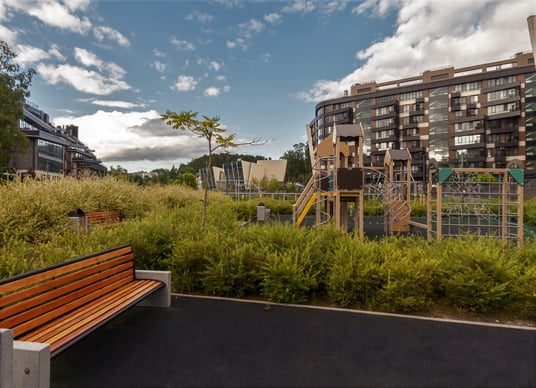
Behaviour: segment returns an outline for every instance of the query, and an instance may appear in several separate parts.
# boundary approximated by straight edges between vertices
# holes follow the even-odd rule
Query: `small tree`
[[[24,118],[23,105],[25,97],[29,96],[29,89],[32,78],[35,73],[33,69],[25,71],[20,71],[20,66],[12,61],[16,56],[10,49],[6,42],[0,40],[0,170],[7,168],[13,155],[26,149],[28,144],[26,137],[19,129],[18,120]]]
[[[221,125],[219,117],[211,117],[203,116],[202,120],[197,119],[198,112],[186,111],[179,113],[168,111],[161,115],[161,119],[173,128],[173,129],[187,131],[201,138],[204,138],[208,143],[208,156],[206,165],[207,173],[209,172],[212,166],[212,156],[215,151],[220,148],[233,148],[239,145],[234,142],[236,133],[227,134],[225,129]],[[203,204],[202,229],[205,230],[208,193],[208,185],[205,181]],[[240,144],[254,144],[254,141]]]

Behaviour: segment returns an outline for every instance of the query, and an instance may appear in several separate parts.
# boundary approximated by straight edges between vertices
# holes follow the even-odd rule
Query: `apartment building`
[[[58,127],[52,125],[48,114],[41,110],[34,104],[27,101],[24,106],[24,118],[18,122],[21,130],[29,140],[29,146],[26,152],[17,155],[13,161],[13,167],[19,175],[32,174],[38,177],[50,177],[69,176],[78,177],[101,176],[106,175],[107,169],[95,155],[94,150],[90,149],[78,139],[78,127],[73,125]]]
[[[526,179],[536,178],[536,71],[533,53],[518,53],[513,58],[461,68],[448,67],[426,71],[418,76],[380,83],[373,81],[353,85],[343,97],[320,102],[316,107],[314,119],[306,126],[310,147],[315,150],[319,143],[331,133],[338,124],[360,123],[364,131],[364,166],[382,167],[386,151],[392,149],[407,149],[411,153],[413,178],[418,181],[425,181],[428,162],[434,158],[440,167],[460,167],[501,168],[514,164],[521,164],[525,169]]]

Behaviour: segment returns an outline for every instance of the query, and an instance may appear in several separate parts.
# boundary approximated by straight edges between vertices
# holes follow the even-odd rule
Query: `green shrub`
[[[385,283],[379,294],[380,303],[383,309],[395,312],[410,312],[426,310],[431,304],[434,297],[434,282],[439,261],[434,257],[434,253],[424,239],[413,238],[395,238],[385,239],[382,243],[384,254],[382,273],[386,276]]]
[[[174,245],[172,254],[169,260],[169,269],[171,273],[173,288],[174,292],[191,292],[200,291],[202,288],[201,278],[207,262],[207,257],[203,241],[198,238],[191,236],[184,237]]]
[[[438,280],[438,290],[450,304],[463,311],[469,311],[481,313],[495,312],[505,308],[514,298],[513,289],[518,272],[518,268],[510,253],[513,247],[504,245],[500,240],[493,239],[466,237],[467,238],[447,239],[443,240],[437,253],[442,256],[438,267],[442,274]]]
[[[268,298],[268,300],[275,302],[294,303],[306,303],[311,293],[318,285],[317,279],[318,273],[314,272],[312,261],[308,254],[295,250],[291,250],[283,251],[279,250],[268,255],[265,262],[261,266],[261,294]]]
[[[344,307],[356,305],[363,307],[374,308],[377,304],[377,296],[385,281],[381,271],[382,257],[377,242],[371,241],[362,241],[350,239],[340,240],[329,268],[326,283],[328,296],[330,300]]]
[[[231,296],[242,297],[248,295],[259,294],[259,268],[255,253],[255,245],[252,243],[241,243],[243,244],[221,251],[219,255],[207,258],[204,271],[201,274],[201,280],[204,291],[209,294],[225,296]]]

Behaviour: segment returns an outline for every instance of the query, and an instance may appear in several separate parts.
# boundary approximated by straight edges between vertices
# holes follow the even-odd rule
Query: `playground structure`
[[[348,231],[349,209],[349,204],[353,203],[354,234],[363,238],[363,200],[364,186],[363,163],[363,129],[356,124],[343,124],[335,127],[332,133],[328,136],[311,152],[312,168],[313,174],[293,208],[293,221],[296,226],[300,225],[313,205],[315,209],[315,225],[332,222],[341,229]]]
[[[484,237],[498,238],[504,241],[516,241],[519,246],[523,241],[523,194],[524,172],[519,161],[512,161],[507,168],[438,168],[432,160],[428,170],[427,209],[427,220],[424,226],[412,221],[415,226],[425,228],[428,240],[434,239],[439,240],[444,237],[458,236],[462,234],[474,234]]]
[[[293,207],[293,223],[299,227],[312,207],[315,211],[315,226],[330,222],[344,231],[349,231],[349,219],[353,216],[353,233],[362,239],[364,235],[364,198],[381,201],[384,212],[384,230],[386,234],[401,233],[410,233],[419,229],[424,232],[429,241],[468,234],[496,238],[521,244],[523,240],[523,192],[524,172],[521,161],[513,161],[505,168],[439,168],[433,159],[428,164],[428,179],[425,188],[422,183],[414,182],[411,173],[411,153],[407,150],[386,150],[383,168],[363,167],[363,130],[357,123],[335,126],[332,133],[314,148],[309,141],[313,175]],[[411,218],[411,202],[417,198],[426,201],[426,219],[422,222]]]

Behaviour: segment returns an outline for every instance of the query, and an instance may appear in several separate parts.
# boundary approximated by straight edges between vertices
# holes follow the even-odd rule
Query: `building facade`
[[[382,167],[387,149],[408,149],[411,155],[413,179],[422,181],[426,180],[426,169],[429,161],[434,158],[440,167],[459,167],[502,168],[512,163],[523,164],[527,180],[536,178],[536,72],[533,53],[517,53],[514,58],[457,69],[452,67],[426,71],[418,76],[382,83],[370,82],[352,85],[350,93],[340,98],[323,101],[316,105],[315,117],[306,127],[310,146],[312,150],[335,129],[338,124],[360,124],[364,132],[364,166]]]
[[[19,175],[31,174],[37,177],[53,177],[68,176],[79,177],[102,176],[106,174],[107,169],[91,150],[78,139],[78,127],[73,125],[61,127],[54,127],[50,122],[49,116],[32,103],[26,102],[24,108],[24,119],[19,122],[20,129],[25,135],[30,143],[26,152],[17,155],[13,161],[13,167]]]
[[[200,170],[200,176],[201,182],[205,182],[208,178],[208,185],[209,189],[230,192],[242,192],[254,190],[261,180],[266,179],[270,180],[273,179],[280,183],[284,182],[287,163],[287,160],[259,160],[255,163],[239,160],[223,164],[223,168],[213,166],[208,175],[206,168]]]

